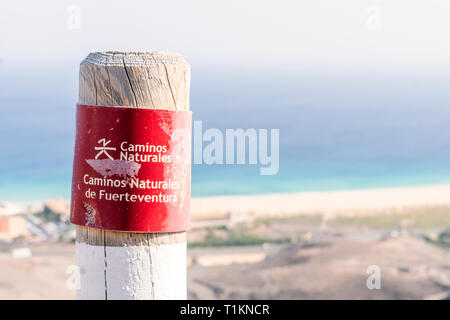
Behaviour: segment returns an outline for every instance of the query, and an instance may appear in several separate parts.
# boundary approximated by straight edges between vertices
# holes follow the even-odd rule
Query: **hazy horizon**
[[[202,120],[204,128],[280,128],[280,171],[275,177],[259,176],[259,166],[219,166],[193,165],[192,182],[192,196],[334,190],[450,183],[450,170],[446,162],[450,157],[450,111],[447,107],[450,93],[446,89],[446,79],[437,77],[409,76],[385,77],[372,74],[312,73],[282,73],[238,74],[233,71],[193,72],[191,102],[194,120]],[[40,73],[33,73],[31,77],[23,78],[18,74],[6,81],[0,78],[0,86],[7,89],[0,94],[0,132],[3,156],[0,160],[0,200],[19,201],[37,200],[61,196],[69,198],[73,143],[74,119],[77,88],[78,65],[69,69],[73,76],[60,70],[51,70],[38,82],[34,82]],[[9,139],[12,132],[15,136],[13,140]]]

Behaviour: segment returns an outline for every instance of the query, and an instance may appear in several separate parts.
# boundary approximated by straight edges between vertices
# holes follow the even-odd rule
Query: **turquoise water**
[[[237,165],[193,165],[192,178],[192,196],[200,196],[372,188],[450,183],[450,78],[434,74],[416,75],[404,75],[393,73],[349,73],[341,71],[304,73],[297,71],[273,72],[265,75],[256,69],[243,74],[235,70],[200,70],[193,72],[191,102],[195,120],[203,120],[203,128],[280,128],[280,170],[276,176],[259,176],[259,166]],[[0,78],[0,201],[29,201],[61,196],[69,199],[73,142],[74,118],[77,84],[77,70],[73,67],[66,70],[52,70],[44,72],[38,69],[14,74],[6,68]]]

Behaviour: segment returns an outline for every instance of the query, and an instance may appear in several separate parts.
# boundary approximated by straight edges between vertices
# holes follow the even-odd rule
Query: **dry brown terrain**
[[[195,266],[190,269],[189,298],[230,299],[410,299],[443,298],[450,294],[450,252],[430,245],[419,239],[411,237],[388,238],[381,241],[360,241],[356,242],[336,241],[315,246],[291,245],[282,247],[279,251],[269,254],[266,260],[252,265],[238,265],[222,267],[209,267]],[[367,269],[369,265],[378,265],[381,271],[381,289],[369,290],[366,285],[368,276]]]
[[[377,299],[404,299],[445,298],[450,291],[450,251],[439,247],[415,236],[396,234],[390,236],[383,232],[357,229],[338,233],[334,230],[320,227],[310,227],[306,234],[308,241],[280,245],[246,246],[219,248],[189,248],[189,256],[192,264],[189,269],[189,298],[196,299]],[[0,299],[74,299],[75,291],[67,289],[66,284],[68,277],[67,268],[75,262],[73,244],[43,244],[30,246],[33,256],[29,258],[13,258],[5,246],[0,256]],[[378,265],[381,271],[381,289],[369,290],[365,284],[369,275],[366,271],[369,265]],[[291,224],[276,224],[270,228],[273,235],[282,228],[287,228],[300,234],[305,234],[305,227]],[[267,233],[269,229],[259,227],[260,231]],[[242,264],[226,265],[232,261]]]
[[[0,299],[75,299],[75,292],[67,289],[66,284],[68,277],[67,268],[75,263],[75,249],[73,244],[50,244],[46,245],[30,246],[33,256],[29,258],[13,258],[9,251],[0,253]]]

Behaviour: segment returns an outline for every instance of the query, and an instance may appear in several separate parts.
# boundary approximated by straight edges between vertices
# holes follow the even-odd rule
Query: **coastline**
[[[366,215],[374,215],[386,213],[401,213],[404,209],[423,207],[450,207],[450,184],[437,185],[387,188],[329,191],[302,192],[290,193],[277,193],[269,194],[196,197],[191,199],[191,218],[195,220],[227,218],[231,215],[281,216],[308,215],[320,214],[328,217]],[[54,201],[54,199],[47,199],[42,201],[18,202],[0,201],[0,215],[9,215],[23,213],[28,213],[42,209],[46,201]],[[70,201],[61,198],[56,201]]]
[[[307,192],[253,195],[220,196],[201,198],[193,198],[191,206],[191,216],[193,220],[221,218],[231,214],[236,215],[277,216],[310,215],[320,214],[326,217],[372,215],[398,213],[413,208],[450,207],[450,184],[439,185],[351,190]]]

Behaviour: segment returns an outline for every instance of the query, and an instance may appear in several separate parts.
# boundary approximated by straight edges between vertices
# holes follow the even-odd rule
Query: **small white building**
[[[13,239],[17,237],[29,237],[28,227],[28,223],[24,215],[20,214],[14,215],[0,215],[0,239]]]

